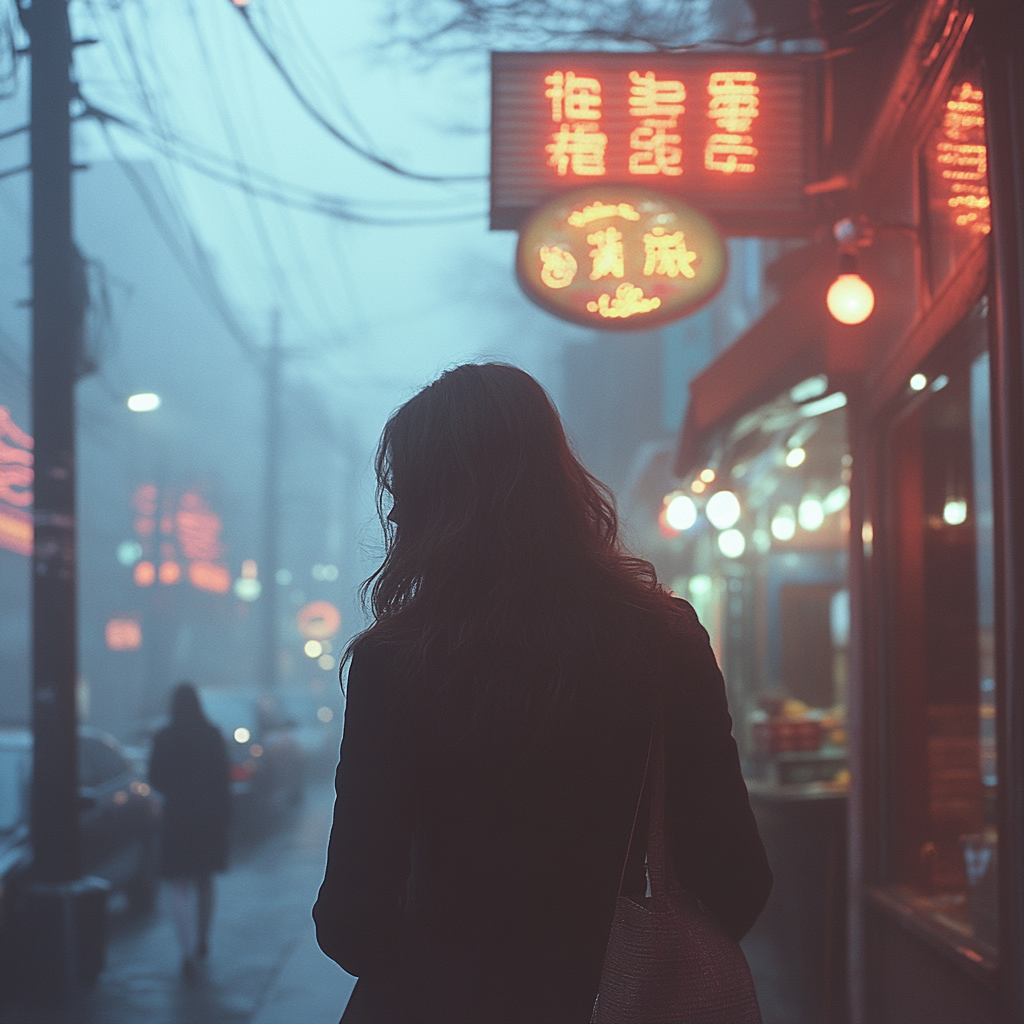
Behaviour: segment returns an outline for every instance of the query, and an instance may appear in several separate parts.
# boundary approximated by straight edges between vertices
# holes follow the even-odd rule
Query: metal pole
[[[70,71],[72,49],[66,0],[36,0],[29,9],[32,59],[31,108],[33,333],[32,386],[34,449],[34,552],[32,562],[32,718],[34,741],[31,822],[35,878],[47,882],[65,882],[80,876],[76,718],[77,649],[75,519],[75,429],[74,388],[84,312],[84,284],[71,226]]]
[[[281,434],[281,371],[282,355],[280,331],[280,312],[274,311],[271,322],[271,341],[267,354],[266,377],[266,419],[265,458],[263,587],[262,592],[264,616],[263,627],[262,680],[265,689],[274,689],[278,680],[278,622],[276,573],[279,567],[279,473]]]

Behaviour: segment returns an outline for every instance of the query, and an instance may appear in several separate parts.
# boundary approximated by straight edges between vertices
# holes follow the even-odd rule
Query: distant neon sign
[[[29,510],[33,501],[33,438],[16,425],[7,407],[0,406],[0,547],[29,557],[33,550],[33,521]]]
[[[727,251],[715,226],[696,210],[660,193],[634,186],[596,185],[558,197],[537,210],[521,231],[517,255],[517,272],[523,288],[535,302],[561,318],[607,330],[649,329],[689,314],[713,296],[724,278]]]
[[[814,172],[815,73],[808,62],[777,55],[720,52],[715,54],[535,53],[492,53],[492,228],[518,227],[528,210],[560,190],[578,187],[595,180],[646,183],[713,212],[727,227],[795,234],[811,209],[803,188]]]
[[[184,577],[182,563],[187,561],[187,579],[195,588],[218,594],[227,592],[231,586],[230,572],[222,560],[223,546],[220,540],[222,525],[220,517],[213,512],[205,498],[195,491],[188,491],[178,496],[168,491],[161,495],[155,484],[148,483],[139,486],[133,495],[132,504],[135,514],[134,526],[144,558],[134,564],[133,577],[137,586],[148,587],[157,582],[166,586],[174,586]]]

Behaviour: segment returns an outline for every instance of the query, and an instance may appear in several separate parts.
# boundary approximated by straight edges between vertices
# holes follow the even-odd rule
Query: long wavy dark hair
[[[553,403],[535,378],[512,365],[491,363],[462,365],[443,374],[395,412],[385,426],[376,455],[377,508],[386,540],[382,565],[362,586],[375,620],[363,636],[398,646],[444,690],[456,690],[474,705],[474,718],[496,719],[518,711],[535,718],[571,709],[609,668],[634,678],[653,637],[680,625],[678,610],[657,583],[651,563],[629,555],[620,547],[617,517],[610,491],[583,467],[572,451]]]

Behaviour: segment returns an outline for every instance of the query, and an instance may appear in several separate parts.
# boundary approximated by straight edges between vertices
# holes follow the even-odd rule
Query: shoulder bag
[[[664,800],[665,778],[663,717],[659,712],[653,728],[644,774],[622,873],[598,994],[591,1018],[592,1024],[763,1024],[747,960],[737,942],[732,940],[713,916],[703,908],[697,899],[680,887],[671,858],[666,855]],[[651,786],[647,850],[647,894],[639,898],[622,894],[644,792]]]

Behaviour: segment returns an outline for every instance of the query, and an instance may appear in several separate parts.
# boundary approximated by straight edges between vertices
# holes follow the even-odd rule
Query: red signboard
[[[660,192],[631,184],[596,184],[556,197],[534,211],[521,230],[517,252],[517,276],[526,293],[538,304],[561,318],[599,329],[620,331],[652,329],[691,313],[714,296],[724,277],[727,259],[725,245],[714,225],[698,211]]]
[[[16,425],[7,407],[0,406],[0,547],[27,556],[33,553],[33,525],[31,512],[33,475],[33,438]]]
[[[815,72],[812,63],[789,56],[722,52],[678,55],[651,53],[492,53],[491,229],[517,229],[531,209],[558,192],[603,182],[628,182],[664,191],[713,215],[717,223],[732,234],[797,234],[808,226],[811,207],[803,187],[814,178]]]

